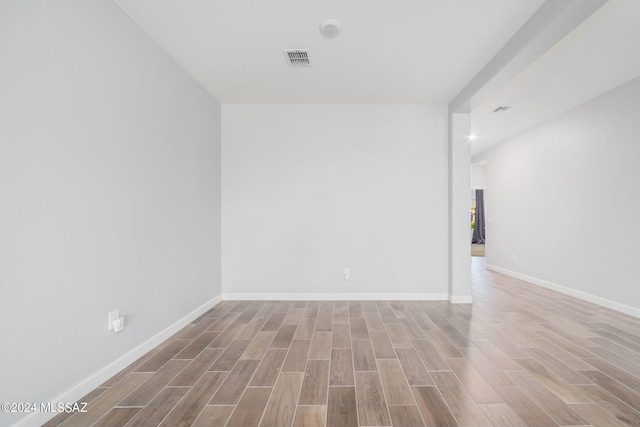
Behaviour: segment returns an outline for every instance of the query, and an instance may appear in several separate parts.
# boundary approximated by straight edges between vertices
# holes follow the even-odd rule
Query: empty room
[[[0,426],[338,426],[640,426],[640,281],[636,272],[640,211],[640,24],[640,2],[633,0],[401,0],[394,1],[48,0],[0,0],[0,331]]]

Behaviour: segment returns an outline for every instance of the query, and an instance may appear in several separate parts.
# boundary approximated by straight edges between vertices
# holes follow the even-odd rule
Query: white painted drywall
[[[640,118],[640,79],[635,79],[548,122],[511,139],[476,157],[474,161],[487,160],[488,179],[491,187],[488,193],[487,253],[487,264],[607,300],[620,305],[640,310],[640,289],[638,285],[638,214],[640,210],[640,145],[638,141],[638,125]]]
[[[470,188],[470,142],[468,136],[470,131],[471,117],[469,113],[450,113],[449,118],[449,157],[448,161],[449,169],[449,264],[449,300],[453,303],[471,303],[471,273],[469,232],[470,204],[469,196]]]
[[[0,3],[0,335],[0,402],[47,402],[220,294],[220,105],[162,50],[114,2],[97,0],[24,1],[8,0]],[[108,312],[118,307],[125,317],[125,330],[118,335],[107,331]],[[7,425],[17,420],[17,414],[1,414],[0,424]]]
[[[404,294],[447,298],[448,235],[447,220],[447,107],[422,105],[222,105],[222,172],[223,298],[249,298],[265,294],[316,298],[329,295]],[[351,268],[351,280],[343,280],[344,267]]]
[[[487,170],[486,163],[482,163],[478,164],[471,164],[471,189],[487,189]]]

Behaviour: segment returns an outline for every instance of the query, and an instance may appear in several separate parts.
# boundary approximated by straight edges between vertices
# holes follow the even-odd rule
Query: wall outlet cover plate
[[[114,322],[115,322],[121,317],[120,314],[120,310],[118,309],[109,313],[109,320],[108,329],[109,331],[114,330]]]

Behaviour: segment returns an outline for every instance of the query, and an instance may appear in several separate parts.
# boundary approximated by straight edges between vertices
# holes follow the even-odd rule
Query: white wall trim
[[[139,358],[157,346],[190,323],[198,317],[219,303],[223,299],[219,295],[194,310],[168,327],[88,377],[50,401],[54,403],[63,402],[75,402],[105,382]],[[59,414],[56,413],[49,413],[35,412],[12,425],[15,427],[40,426]]]
[[[486,264],[486,269],[493,271],[522,280],[532,284],[556,291],[589,302],[638,318],[640,318],[640,309],[626,305],[590,294],[567,287],[530,276],[492,265]]]
[[[449,301],[453,304],[471,304],[472,302],[472,296],[470,295],[465,295],[459,296],[453,295],[449,295]]]
[[[445,293],[222,293],[223,300],[296,300],[303,301],[326,300],[447,300],[449,296]]]

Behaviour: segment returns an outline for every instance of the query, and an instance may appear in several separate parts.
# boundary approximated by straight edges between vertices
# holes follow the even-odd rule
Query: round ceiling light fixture
[[[322,21],[320,25],[320,31],[325,37],[330,38],[334,38],[340,33],[341,29],[341,24],[337,20],[331,19],[327,19]]]

